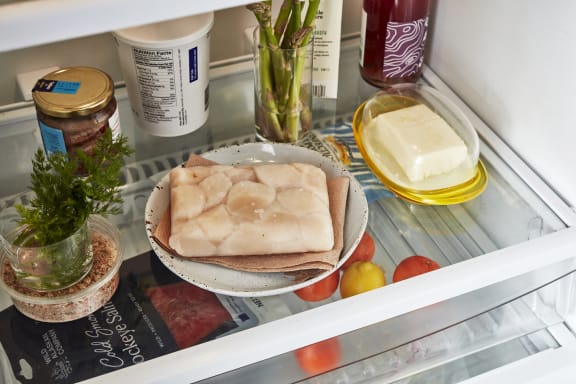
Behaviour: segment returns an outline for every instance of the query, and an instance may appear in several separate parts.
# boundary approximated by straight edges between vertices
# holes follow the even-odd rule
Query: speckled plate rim
[[[365,161],[374,174],[397,196],[413,203],[425,205],[450,205],[463,203],[477,197],[485,190],[488,180],[488,174],[483,162],[479,159],[474,176],[468,180],[460,184],[445,188],[434,190],[413,190],[399,185],[393,182],[389,179],[376,167],[367,153],[364,147],[361,135],[362,125],[362,114],[366,102],[363,102],[356,110],[353,117],[352,126],[354,137],[360,151]]]
[[[201,155],[206,158],[222,164],[234,165],[267,162],[303,162],[318,166],[325,171],[328,177],[346,176],[350,178],[343,237],[344,245],[339,261],[334,269],[327,271],[312,279],[302,282],[296,282],[284,273],[267,273],[239,271],[215,265],[196,262],[171,254],[157,244],[152,236],[162,215],[169,203],[169,175],[165,175],[154,188],[146,204],[145,213],[146,232],[153,250],[164,265],[184,280],[214,293],[243,297],[276,295],[290,292],[310,285],[324,278],[339,268],[349,258],[361,239],[368,222],[368,204],[362,186],[350,173],[339,164],[315,151],[289,144],[255,143],[247,143],[216,149]]]

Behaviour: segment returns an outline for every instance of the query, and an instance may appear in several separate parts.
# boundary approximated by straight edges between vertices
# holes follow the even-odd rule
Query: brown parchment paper
[[[336,177],[327,180],[330,209],[334,231],[334,246],[330,251],[264,255],[231,256],[191,257],[181,257],[197,262],[213,264],[237,270],[253,272],[288,272],[298,280],[304,280],[324,271],[332,269],[338,262],[343,246],[343,234],[345,213],[349,184],[349,177]],[[172,254],[177,255],[175,251],[169,247],[168,242],[171,233],[170,206],[168,206],[153,234],[155,241],[166,250]],[[185,167],[214,165],[215,163],[198,155],[192,154],[186,163]]]

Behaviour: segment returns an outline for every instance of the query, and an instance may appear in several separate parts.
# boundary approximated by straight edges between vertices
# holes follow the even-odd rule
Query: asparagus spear
[[[291,40],[295,33],[299,30],[302,25],[301,18],[302,8],[300,0],[291,0],[291,10],[290,17],[284,36],[283,40],[281,42],[281,47],[285,49],[294,48],[291,44]]]
[[[278,16],[276,20],[274,28],[276,39],[280,41],[285,32],[288,21],[289,20],[292,8],[291,7],[291,0],[284,0],[279,11]]]
[[[268,122],[276,137],[282,140],[283,134],[282,124],[278,119],[278,107],[274,95],[274,79],[270,70],[271,67],[280,77],[283,64],[281,64],[282,58],[274,33],[271,26],[271,3],[268,1],[248,5],[247,9],[253,12],[259,24],[259,38],[260,42],[258,47],[260,60],[259,67],[259,71],[261,95],[261,102],[265,109],[263,114],[266,122]]]
[[[305,18],[303,23],[303,27],[309,27],[313,28],[314,26],[316,16],[319,8],[320,2],[322,0],[310,0],[308,6]],[[304,45],[307,45],[310,41],[312,37],[312,34],[309,34],[303,42]]]
[[[294,76],[288,99],[288,103],[287,110],[292,111],[300,110],[300,115],[289,114],[286,118],[285,124],[287,137],[292,140],[298,137],[298,129],[300,121],[304,124],[309,125],[311,118],[307,103],[303,102],[303,97],[308,97],[306,92],[301,92],[302,75],[304,68],[304,61],[306,53],[306,48],[299,47],[306,47],[310,42],[314,28],[314,23],[320,4],[320,0],[310,0],[308,4],[308,8],[301,28],[294,32],[290,40],[290,46],[296,50],[297,54],[294,71]],[[297,11],[299,16],[302,9],[298,7],[299,0],[293,0],[292,16]]]
[[[270,128],[275,136],[279,141],[283,141],[284,133],[281,120],[279,122],[279,113],[274,92],[274,83],[270,69],[271,64],[270,51],[264,47],[262,48],[258,48],[260,51],[260,60],[258,70],[259,71],[261,98],[261,103],[264,108],[263,114],[265,128]],[[261,40],[264,33],[262,29],[259,29]]]
[[[305,27],[298,30],[293,36],[291,40],[291,44],[295,50],[295,59],[293,72],[293,76],[289,93],[287,109],[288,113],[285,121],[287,138],[295,141],[298,137],[298,132],[300,117],[298,111],[300,111],[299,105],[307,104],[302,102],[300,93],[302,74],[304,69],[306,54],[306,46],[304,43],[312,33],[313,29],[310,27]]]
[[[260,42],[262,46],[271,49],[272,68],[276,77],[281,79],[282,73],[282,68],[284,67],[282,54],[279,48],[279,44],[272,28],[271,19],[271,0],[248,5],[247,8],[253,12],[259,24],[260,28],[263,32],[260,36]]]
[[[313,30],[315,20],[320,4],[320,0],[310,0],[308,6],[305,17],[303,23],[303,28],[312,28]],[[306,102],[301,102],[300,119],[301,124],[304,130],[310,127],[312,123],[312,116],[309,104]],[[300,89],[300,100],[304,101],[309,99],[311,90],[309,89]],[[300,44],[304,46],[308,45],[314,33],[309,33],[304,35]]]
[[[294,141],[298,138],[299,120],[306,127],[310,126],[311,114],[307,102],[302,102],[303,98],[308,98],[309,93],[301,89],[302,76],[304,69],[307,45],[311,42],[314,23],[320,0],[309,0],[306,14],[302,17],[305,2],[301,0],[283,0],[277,19],[273,27],[271,20],[271,0],[268,0],[246,6],[255,14],[260,28],[260,43],[258,47],[260,56],[259,79],[261,91],[260,101],[264,111],[257,111],[257,120],[265,120],[266,129],[272,132],[278,141]],[[287,47],[290,51],[282,50]]]

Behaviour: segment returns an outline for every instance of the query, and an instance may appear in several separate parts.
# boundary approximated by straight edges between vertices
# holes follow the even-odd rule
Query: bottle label
[[[198,47],[194,47],[188,50],[189,64],[189,83],[192,83],[198,80],[199,75],[198,72]]]
[[[46,92],[62,94],[76,94],[81,84],[80,82],[62,81],[51,80],[43,79],[38,80],[33,89],[32,92]]]
[[[422,18],[411,22],[389,22],[387,26],[383,72],[384,76],[390,78],[400,78],[413,75],[419,71],[423,61],[424,46],[427,33],[428,18]]]
[[[39,125],[43,143],[45,153],[49,156],[57,152],[67,153],[63,132],[61,130],[50,127],[39,120]]]
[[[135,73],[135,77],[130,76],[128,86],[132,107],[142,126],[151,133],[163,136],[173,136],[190,132],[200,127],[208,116],[206,88],[209,82],[209,38],[206,34],[200,39],[170,48],[152,48],[130,47]],[[133,63],[126,63],[130,70]]]
[[[313,44],[313,74],[312,79],[313,83],[312,92],[314,97],[337,99],[338,87],[339,63],[341,39],[341,27],[343,0],[331,0],[329,1],[321,1],[316,17]]]
[[[108,120],[108,124],[112,134],[112,139],[116,140],[120,137],[121,133],[121,130],[120,121],[118,109],[117,108],[113,111],[115,112],[110,116]]]
[[[363,8],[361,16],[361,27],[360,32],[361,30],[360,43],[360,58],[359,62],[361,67],[363,67],[365,58],[364,59],[366,35],[367,15],[367,13]]]

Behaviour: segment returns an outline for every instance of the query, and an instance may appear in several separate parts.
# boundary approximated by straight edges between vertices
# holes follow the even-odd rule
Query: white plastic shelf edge
[[[81,0],[35,0],[33,1],[20,1],[0,6],[0,52],[13,50],[107,32],[118,29],[156,22],[238,6],[251,2],[247,0],[217,0],[203,1],[169,0],[158,1],[146,0],[101,0],[97,1]]]
[[[126,379],[140,383],[195,382],[329,338],[407,313],[411,311],[515,277],[573,257],[576,253],[576,244],[572,240],[576,234],[576,228],[569,228],[552,234],[460,263],[392,285],[320,307],[218,339],[134,366],[96,377],[86,382],[90,384],[116,382]],[[374,303],[387,303],[376,307]],[[547,258],[541,257],[546,252]]]

